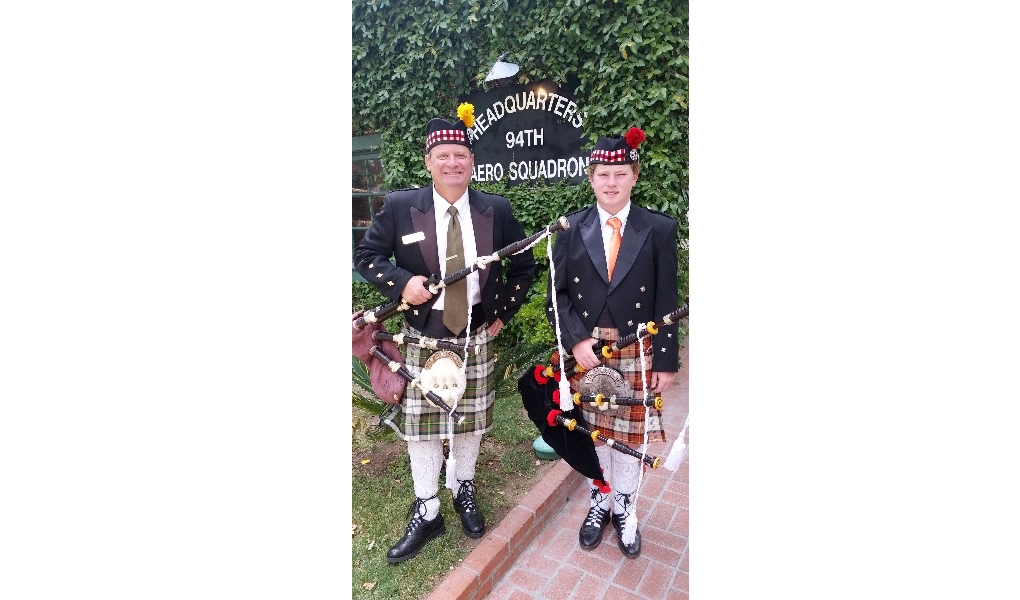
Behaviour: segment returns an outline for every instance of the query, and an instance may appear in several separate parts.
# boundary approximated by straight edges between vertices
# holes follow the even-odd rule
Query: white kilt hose
[[[490,338],[483,324],[472,332],[466,371],[467,385],[463,396],[454,409],[465,417],[463,424],[455,425],[453,433],[458,435],[469,433],[480,435],[490,430],[493,423],[493,410],[495,398],[494,357],[494,347],[488,343]],[[399,405],[393,405],[382,415],[382,422],[394,429],[404,440],[414,441],[450,439],[451,419],[448,413],[432,405],[417,388],[408,385]],[[416,345],[400,345],[404,364],[412,374],[419,376],[428,358],[436,351]],[[427,337],[420,331],[405,323],[401,332],[416,337]],[[456,338],[441,338],[463,347],[466,340],[462,334]],[[478,354],[473,353],[476,345],[480,346]],[[463,352],[457,352],[462,358]]]

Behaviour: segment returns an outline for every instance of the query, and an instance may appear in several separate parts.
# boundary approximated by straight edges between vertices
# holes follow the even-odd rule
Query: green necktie
[[[443,316],[443,323],[448,329],[458,335],[465,329],[468,324],[467,282],[466,278],[445,287],[446,292]],[[447,234],[447,259],[445,272],[447,276],[464,268],[465,264],[462,234],[459,222],[457,218],[458,211],[454,206],[450,206],[448,210],[450,218]]]

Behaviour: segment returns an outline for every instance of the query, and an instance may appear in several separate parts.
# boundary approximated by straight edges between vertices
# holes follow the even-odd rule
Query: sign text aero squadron
[[[502,87],[484,92],[477,92],[463,99],[474,106],[475,123],[471,130],[474,137],[475,168],[472,175],[472,181],[503,181],[509,185],[517,185],[527,181],[549,183],[564,180],[575,186],[586,179],[586,170],[590,157],[582,149],[585,141],[582,137],[582,115],[570,92],[552,81],[545,80],[521,86]]]

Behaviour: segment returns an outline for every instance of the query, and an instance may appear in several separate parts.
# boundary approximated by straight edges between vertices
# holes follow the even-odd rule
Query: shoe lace
[[[472,512],[477,510],[477,507],[474,496],[476,489],[473,480],[458,480],[460,485],[459,486],[457,494],[457,500],[462,505],[464,512]]]
[[[596,506],[592,506],[584,522],[585,526],[599,527],[603,525],[607,511]]]
[[[407,530],[409,531],[424,522],[427,514],[426,502],[437,497],[433,496],[430,498],[422,499],[417,497],[409,509],[407,516],[410,520]]]
[[[630,513],[630,508],[632,504],[631,498],[632,494],[628,494],[617,492],[615,502],[621,509],[619,513],[621,519],[625,519]]]

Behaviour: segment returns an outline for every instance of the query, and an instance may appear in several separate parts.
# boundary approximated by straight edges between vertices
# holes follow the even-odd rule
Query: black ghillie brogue
[[[595,480],[592,483],[590,500],[594,501],[579,531],[579,542],[583,549],[594,549],[602,542],[603,530],[610,520],[609,510],[600,508],[609,498],[610,489],[604,481]]]
[[[434,520],[425,520],[426,511],[425,502],[431,498],[425,500],[416,498],[408,513],[410,520],[404,536],[390,549],[387,555],[387,562],[393,564],[402,562],[412,558],[431,540],[445,533],[445,522],[440,512]]]
[[[579,542],[583,549],[594,549],[601,543],[603,535],[603,530],[610,520],[609,511],[593,505],[590,509],[579,531]]]
[[[623,532],[631,504],[630,494],[618,494],[618,496],[623,498],[622,504],[625,511],[624,513],[614,513],[612,516],[612,523],[618,534],[618,546],[624,555],[630,558],[636,558],[640,555],[641,547],[641,535],[639,529],[635,528],[635,540],[630,544],[623,543]]]
[[[476,489],[472,480],[457,480],[460,484],[456,495],[453,500],[455,511],[460,515],[463,530],[468,537],[479,538],[485,533],[485,522],[483,513],[476,503],[475,496]]]

